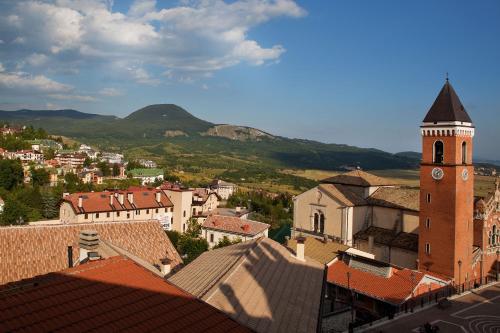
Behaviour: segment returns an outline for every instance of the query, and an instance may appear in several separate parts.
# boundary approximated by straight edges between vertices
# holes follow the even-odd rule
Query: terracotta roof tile
[[[33,277],[39,275],[62,270],[68,267],[67,246],[73,246],[73,262],[76,263],[78,259],[79,247],[78,243],[80,231],[89,229],[97,231],[100,239],[129,252],[151,264],[159,264],[161,259],[166,257],[171,259],[174,267],[181,263],[181,259],[158,221],[136,221],[128,222],[90,223],[63,225],[28,226],[14,227],[0,227],[0,280],[0,285],[10,282]]]
[[[390,187],[380,187],[367,199],[368,203],[373,205],[382,206],[399,209],[404,209],[408,210],[419,211],[419,199],[420,191],[417,189],[406,188]]]
[[[33,331],[42,332],[55,331],[72,332],[95,331],[128,331],[133,332],[154,330],[173,332],[204,332],[210,330],[220,332],[250,332],[250,330],[240,325],[224,313],[183,291],[128,259],[121,257],[115,257],[89,263],[57,273],[53,273],[29,280],[31,286],[24,289],[11,290],[0,293],[0,331],[16,332]]]
[[[365,172],[361,170],[354,170],[349,172],[328,178],[321,181],[322,183],[339,184],[346,185],[367,187],[372,186],[382,186],[395,185],[394,181]]]
[[[211,215],[203,222],[202,227],[204,228],[242,235],[254,236],[268,229],[271,225],[264,223],[260,222],[246,219],[242,219],[238,217],[218,215]]]
[[[278,243],[267,238],[261,238],[206,252],[171,277],[169,281],[192,293],[228,314],[238,322],[258,332],[311,332],[316,331],[319,315],[324,272],[324,266],[313,260],[299,261],[284,247]]]
[[[346,256],[343,260],[337,260],[329,265],[327,275],[328,282],[348,289],[347,273],[350,272],[349,283],[349,288],[358,293],[393,304],[398,305],[402,303],[411,296],[413,290],[422,280],[426,274],[408,269],[388,266],[392,273],[387,278],[370,272],[350,267],[349,262],[350,257]],[[414,295],[417,296],[428,291],[428,285],[425,289],[418,288]],[[431,287],[433,290],[441,286],[432,282]],[[370,262],[376,264],[383,264],[371,260]]]
[[[163,191],[149,188],[134,188],[124,191],[83,192],[76,193],[66,196],[63,200],[71,204],[74,211],[78,213],[88,213],[131,210],[142,209],[152,209],[162,207],[172,207],[173,205],[167,196]],[[82,208],[78,207],[79,198],[82,198]],[[123,195],[123,205],[120,204],[119,199],[120,195]],[[160,202],[157,202],[156,197],[157,193],[160,193]],[[132,202],[129,201],[128,194],[132,194]],[[113,196],[113,204],[112,206],[110,196]]]
[[[401,248],[416,252],[418,251],[418,235],[416,234],[404,232],[395,233],[393,230],[372,226],[371,226],[366,229],[360,231],[354,235],[354,239],[368,240],[368,236],[373,236],[375,243]]]
[[[329,241],[325,243],[321,240],[313,237],[304,237],[305,239],[304,248],[305,252],[305,256],[324,264],[328,263],[336,257],[339,253],[347,250],[350,247],[336,242]],[[290,239],[287,243],[287,247],[295,253],[296,251],[297,242],[296,239]]]
[[[319,188],[330,196],[339,201],[343,204],[347,206],[353,206],[366,205],[366,200],[360,195],[354,191],[353,191],[346,186],[338,184],[319,184]]]

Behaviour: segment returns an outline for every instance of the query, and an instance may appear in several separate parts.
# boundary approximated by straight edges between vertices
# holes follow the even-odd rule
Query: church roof
[[[445,84],[422,122],[459,121],[472,123],[471,119],[467,113],[451,84],[446,80]]]
[[[359,170],[354,170],[349,172],[338,175],[322,180],[321,183],[336,184],[346,185],[367,187],[374,186],[380,186],[395,185],[394,181],[384,178],[376,176],[372,174]]]

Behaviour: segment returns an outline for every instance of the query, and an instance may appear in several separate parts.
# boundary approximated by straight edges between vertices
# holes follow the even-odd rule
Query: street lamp
[[[496,254],[496,278],[497,282],[499,281],[500,277],[499,267],[499,263],[500,249],[497,249]]]
[[[458,286],[459,288],[459,295],[461,292],[461,269],[462,261],[460,260],[458,260],[459,272]]]
[[[347,277],[347,283],[349,294],[350,299],[351,315],[351,325],[354,321],[354,316],[353,301],[352,292],[350,288],[350,278],[351,274],[349,271],[346,273]]]

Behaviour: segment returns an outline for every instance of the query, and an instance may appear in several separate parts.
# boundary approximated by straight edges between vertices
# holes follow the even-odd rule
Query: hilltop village
[[[320,181],[318,185],[289,199],[268,193],[248,195],[240,185],[217,178],[203,186],[187,186],[146,158],[126,161],[121,153],[100,151],[85,144],[70,148],[61,138],[52,137],[42,130],[6,126],[2,127],[0,183],[9,199],[1,200],[0,255],[0,331],[70,331],[85,324],[85,330],[112,331],[129,330],[275,332],[333,332],[368,329],[373,323],[384,324],[419,309],[450,306],[450,298],[499,280],[500,228],[500,183],[498,179],[487,196],[476,196],[474,190],[473,141],[475,130],[473,122],[447,79],[420,126],[422,157],[420,167],[420,188],[410,188],[358,168]],[[21,194],[11,195],[8,190],[27,184],[44,193],[39,212]],[[275,231],[273,215],[262,202],[272,202],[278,214],[289,214],[292,218],[288,234]],[[418,327],[429,324],[409,315],[406,320]]]

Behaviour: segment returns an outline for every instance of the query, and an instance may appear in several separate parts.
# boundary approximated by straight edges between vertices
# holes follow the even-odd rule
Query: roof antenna
[[[449,74],[450,73],[446,72],[446,80],[448,83],[449,79]]]

